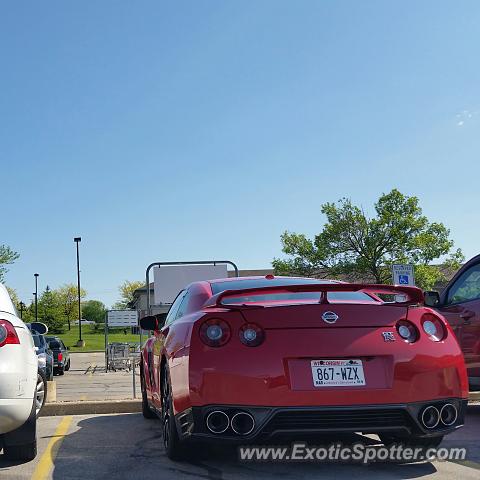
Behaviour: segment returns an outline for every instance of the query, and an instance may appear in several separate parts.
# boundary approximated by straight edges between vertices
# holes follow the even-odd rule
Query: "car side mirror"
[[[46,335],[48,332],[48,327],[46,324],[39,322],[31,322],[30,327],[32,331],[36,332],[41,335]]]
[[[424,301],[425,305],[431,307],[435,307],[440,305],[440,296],[438,292],[436,291],[425,291],[424,294]]]
[[[155,315],[155,316],[157,320],[157,328],[160,329],[164,327],[165,325],[167,314],[168,313],[162,313]]]
[[[155,330],[158,328],[158,322],[156,316],[151,315],[153,316],[146,316],[140,319],[140,327],[144,330],[150,331]]]

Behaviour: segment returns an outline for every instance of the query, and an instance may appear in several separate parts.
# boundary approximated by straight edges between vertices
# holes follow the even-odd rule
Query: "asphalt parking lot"
[[[468,451],[467,460],[459,462],[381,463],[373,463],[366,465],[352,465],[328,463],[243,463],[238,460],[236,448],[224,447],[212,449],[207,460],[199,460],[192,463],[178,463],[168,460],[164,454],[161,439],[160,422],[153,420],[146,420],[139,414],[56,417],[43,417],[39,419],[39,454],[35,460],[26,464],[10,464],[0,456],[0,478],[5,479],[50,479],[61,480],[154,478],[159,479],[181,479],[204,478],[213,480],[258,478],[263,479],[306,479],[310,478],[341,479],[402,479],[421,478],[477,480],[480,476],[480,445],[478,441],[480,428],[480,404],[469,408],[466,427],[446,438],[442,446],[466,447]],[[378,444],[376,437],[363,437],[367,443]]]

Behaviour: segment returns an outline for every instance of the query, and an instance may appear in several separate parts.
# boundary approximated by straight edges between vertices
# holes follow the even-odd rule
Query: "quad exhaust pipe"
[[[230,427],[235,434],[244,436],[249,434],[255,429],[255,419],[251,414],[243,411],[239,411],[235,413],[230,417],[223,411],[219,410],[214,410],[207,415],[206,420],[206,425],[209,431],[215,434],[220,434],[226,432]]]
[[[453,425],[456,421],[458,416],[458,411],[456,406],[450,403],[447,403],[442,406],[440,410],[435,406],[431,405],[426,407],[421,414],[420,419],[422,424],[425,428],[430,430],[436,428],[440,424],[443,426],[449,426]]]
[[[211,412],[207,415],[206,422],[207,427],[212,433],[216,434],[220,434],[225,432],[228,428],[230,424],[230,420],[226,413],[220,410],[216,410]]]
[[[231,427],[234,432],[239,435],[247,435],[253,431],[255,427],[255,421],[252,415],[248,413],[244,412],[239,412],[232,416],[231,423]]]
[[[440,412],[440,417],[441,421],[444,425],[449,426],[453,425],[456,421],[458,416],[458,413],[457,409],[453,404],[447,403],[442,408]]]

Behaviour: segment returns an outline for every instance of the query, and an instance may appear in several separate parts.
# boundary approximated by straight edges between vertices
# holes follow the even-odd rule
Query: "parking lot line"
[[[58,452],[60,446],[70,427],[72,420],[72,416],[67,416],[62,419],[41,458],[30,480],[43,480],[47,479],[49,474],[53,467],[55,458]]]

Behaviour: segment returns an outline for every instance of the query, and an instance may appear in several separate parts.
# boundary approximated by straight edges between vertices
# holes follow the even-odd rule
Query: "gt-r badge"
[[[322,318],[325,322],[330,324],[334,323],[338,320],[339,316],[335,313],[331,311],[327,311],[323,313]]]
[[[395,337],[393,332],[382,332],[382,336],[383,336],[385,342],[391,342],[395,341]]]

